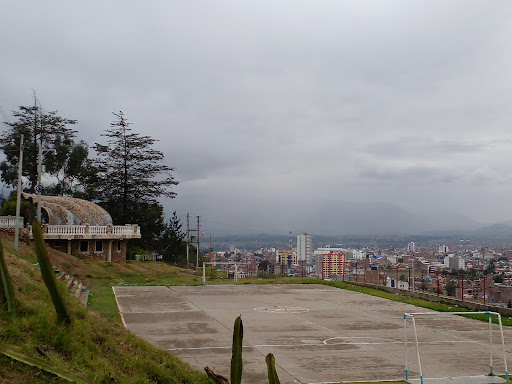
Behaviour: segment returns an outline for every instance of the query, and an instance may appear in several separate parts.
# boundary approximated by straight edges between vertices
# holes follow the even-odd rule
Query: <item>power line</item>
[[[11,123],[9,119],[5,113],[5,112],[0,104],[0,113],[5,121],[6,122],[10,124]]]

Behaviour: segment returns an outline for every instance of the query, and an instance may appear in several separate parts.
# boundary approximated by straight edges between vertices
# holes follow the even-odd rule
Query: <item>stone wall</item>
[[[29,243],[30,245],[30,232],[25,228],[20,228],[19,237],[19,241],[24,243],[28,245]],[[15,228],[13,227],[0,227],[0,233],[5,233],[13,238],[14,238],[15,234]]]
[[[68,251],[68,242],[71,241],[71,255],[76,256],[74,257],[90,258],[95,260],[108,261],[108,250],[109,242],[112,242],[111,262],[122,262],[126,260],[126,250],[127,240],[100,240],[76,239],[74,240],[46,240],[47,244],[54,249],[67,253]],[[102,242],[102,251],[96,251],[96,241]],[[87,251],[82,250],[82,243],[87,243]]]

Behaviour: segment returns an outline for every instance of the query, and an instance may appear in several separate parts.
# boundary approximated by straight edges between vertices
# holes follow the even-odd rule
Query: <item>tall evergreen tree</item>
[[[172,217],[166,225],[162,237],[159,242],[159,251],[162,255],[165,261],[179,265],[186,265],[186,244],[184,241],[185,237],[185,233],[182,229],[182,223],[175,210]]]
[[[8,128],[0,137],[0,149],[4,152],[6,160],[0,163],[1,178],[3,182],[14,187],[17,182],[17,170],[19,158],[19,147],[21,135],[24,134],[23,176],[28,177],[28,190],[34,194],[38,178],[38,148],[39,144],[44,149],[53,149],[53,155],[44,157],[43,162],[48,172],[55,175],[62,167],[64,162],[69,156],[76,132],[67,126],[76,124],[76,120],[67,119],[57,115],[57,111],[45,111],[39,106],[34,106],[20,106],[18,111],[13,111],[13,115],[16,119],[15,123],[3,122]]]
[[[148,136],[143,136],[133,132],[123,112],[114,113],[115,120],[102,136],[107,138],[107,144],[96,143],[93,147],[99,156],[94,163],[98,170],[98,181],[95,188],[96,200],[111,214],[115,224],[124,224],[131,223],[140,225],[143,238],[142,242],[147,246],[154,243],[161,235],[163,228],[163,219],[161,206],[156,199],[163,197],[175,198],[172,187],[178,183],[172,175],[173,168],[163,164],[164,157],[163,153],[152,148],[153,144],[158,141]],[[154,226],[156,216],[160,216],[161,225]],[[152,217],[144,220],[147,215]]]

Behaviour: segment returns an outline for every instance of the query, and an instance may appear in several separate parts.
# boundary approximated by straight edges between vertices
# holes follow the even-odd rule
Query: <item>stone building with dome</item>
[[[131,239],[137,239],[141,237],[140,228],[137,224],[113,225],[112,218],[107,211],[95,203],[81,199],[68,197],[48,196],[41,196],[41,205],[43,220],[42,230],[45,241],[50,247],[77,257],[84,257],[112,262],[126,261],[127,242]],[[38,195],[23,193],[23,198],[36,204]]]

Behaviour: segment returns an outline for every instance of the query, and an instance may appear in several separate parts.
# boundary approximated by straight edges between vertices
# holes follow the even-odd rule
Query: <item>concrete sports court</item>
[[[281,383],[325,383],[382,380],[403,380],[405,376],[404,312],[430,312],[424,309],[355,292],[319,285],[208,285],[173,287],[152,286],[134,287],[114,287],[114,292],[126,327],[159,348],[169,351],[199,370],[209,365],[217,373],[229,377],[233,323],[241,313],[244,327],[243,382],[248,384],[267,383],[265,357],[268,352],[274,353]],[[454,382],[450,377],[483,376],[489,373],[489,324],[452,315],[416,318],[424,383]],[[409,381],[419,383],[417,357],[412,326],[408,323],[408,341]],[[499,326],[493,324],[493,366],[495,374],[505,374]],[[512,364],[511,351],[512,329],[504,328],[507,361]],[[473,379],[457,379],[461,382],[487,383],[504,381],[497,378],[480,377]]]

